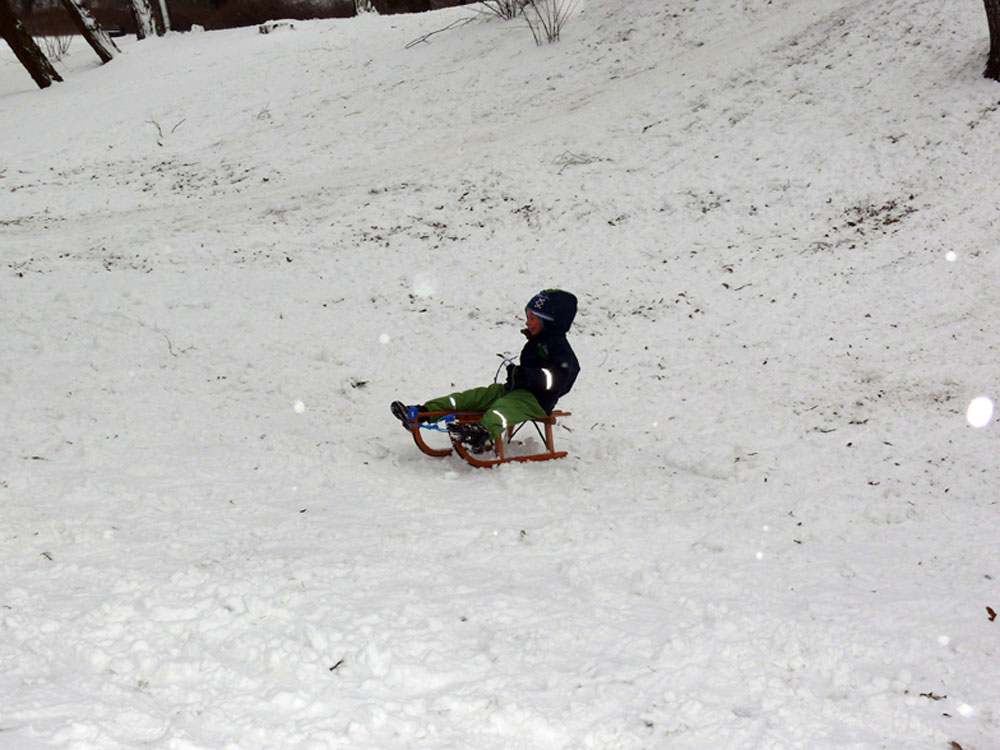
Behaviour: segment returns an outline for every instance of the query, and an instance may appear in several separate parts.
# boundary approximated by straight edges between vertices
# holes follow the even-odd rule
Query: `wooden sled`
[[[478,422],[483,416],[483,412],[422,412],[417,414],[417,421],[409,424],[410,431],[418,448],[425,454],[436,457],[445,457],[455,452],[470,464],[477,467],[490,467],[505,463],[550,460],[567,456],[567,451],[555,451],[554,444],[553,427],[557,423],[557,419],[570,416],[571,412],[555,411],[549,416],[527,421],[508,428],[499,440],[495,441],[493,449],[482,454],[471,453],[466,446],[455,440],[451,440],[452,448],[438,449],[431,447],[424,441],[422,430],[430,429],[442,431],[439,427],[421,427],[420,423],[437,424],[444,420],[467,424]],[[522,455],[506,455],[506,448],[515,444],[513,439],[522,427],[530,423],[544,442],[545,450],[538,453]]]

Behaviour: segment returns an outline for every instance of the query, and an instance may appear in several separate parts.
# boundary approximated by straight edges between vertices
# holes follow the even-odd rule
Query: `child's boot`
[[[426,411],[426,407],[422,405],[408,406],[399,401],[394,401],[391,405],[391,412],[401,422],[405,429],[410,430],[412,425],[418,421],[416,417],[416,413]]]
[[[457,423],[450,423],[447,428],[452,439],[462,443],[467,446],[472,453],[479,454],[484,453],[487,449],[490,438],[488,432],[485,427],[478,423],[465,424]]]

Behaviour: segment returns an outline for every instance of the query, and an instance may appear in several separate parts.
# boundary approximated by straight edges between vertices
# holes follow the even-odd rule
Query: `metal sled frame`
[[[488,452],[480,455],[474,454],[458,441],[452,440],[452,446],[455,452],[470,464],[477,467],[490,467],[505,463],[549,460],[566,457],[567,451],[555,451],[553,430],[558,418],[569,417],[571,412],[555,411],[549,416],[526,421],[509,428],[505,432],[494,444],[492,454]],[[409,428],[417,446],[423,453],[436,457],[444,457],[453,453],[452,449],[436,449],[431,447],[424,441],[421,431],[420,422],[428,422],[435,423],[447,417],[453,417],[453,421],[465,424],[478,422],[483,417],[483,412],[459,412],[441,411],[417,413],[417,422],[411,422]],[[505,446],[510,445],[512,440],[522,427],[530,422],[544,443],[547,450],[534,454],[511,456],[505,456]]]

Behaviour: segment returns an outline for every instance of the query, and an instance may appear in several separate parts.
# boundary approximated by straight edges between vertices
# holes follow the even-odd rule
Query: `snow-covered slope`
[[[262,36],[255,28],[144,40],[104,67],[77,41],[60,84],[40,93],[6,50],[0,61],[0,509],[0,748],[948,748],[1000,747],[1000,625],[988,613],[1000,609],[996,422],[976,430],[965,418],[973,397],[996,397],[1000,304],[996,208],[998,86],[982,79],[987,24],[975,3],[908,0],[590,0],[567,24],[560,44],[536,48],[525,27],[477,17],[469,7],[413,16],[306,22]],[[521,307],[540,287],[570,288],[582,301],[572,338],[583,367],[559,441],[570,458],[484,471],[419,454],[387,410],[390,399],[414,402],[493,379],[498,353],[518,351]]]

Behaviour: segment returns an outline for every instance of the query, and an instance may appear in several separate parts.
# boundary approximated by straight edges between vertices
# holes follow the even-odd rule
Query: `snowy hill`
[[[976,396],[996,397],[1000,306],[996,186],[1000,88],[980,77],[988,39],[980,5],[910,0],[590,0],[568,23],[559,44],[537,48],[525,27],[477,17],[469,7],[411,16],[306,22],[262,36],[253,28],[135,41],[104,67],[78,42],[61,68],[66,81],[40,93],[5,49],[0,60],[0,398],[0,749],[12,748],[907,748],[999,748],[1000,568],[997,422],[971,427],[966,410]],[[558,444],[571,452],[563,461],[480,470],[419,454],[387,410],[392,399],[414,402],[492,380],[500,352],[516,353],[524,302],[549,285],[573,290],[582,302],[571,339],[583,365]]]

